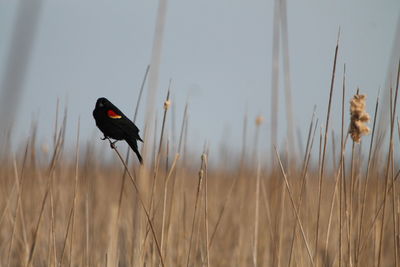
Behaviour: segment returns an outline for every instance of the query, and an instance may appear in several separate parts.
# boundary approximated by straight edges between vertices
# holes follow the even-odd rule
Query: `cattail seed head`
[[[170,108],[171,102],[170,100],[166,100],[164,103],[164,109],[167,110],[168,110],[169,106]]]
[[[256,121],[255,121],[257,126],[259,126],[263,123],[264,119],[264,117],[260,115],[256,117]]]
[[[354,142],[359,143],[363,135],[367,135],[370,131],[370,130],[366,124],[370,119],[370,115],[365,111],[366,103],[366,95],[355,94],[350,103],[350,111],[351,119],[349,132]]]

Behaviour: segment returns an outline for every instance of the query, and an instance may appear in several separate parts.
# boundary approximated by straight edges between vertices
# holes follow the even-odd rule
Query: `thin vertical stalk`
[[[339,191],[339,245],[339,267],[343,266],[342,265],[342,256],[343,252],[342,245],[342,234],[343,230],[342,228],[343,222],[342,224],[343,218],[342,219],[343,211],[343,204],[342,197],[343,199],[344,169],[344,155],[345,151],[344,142],[344,112],[346,88],[345,85],[346,69],[346,65],[344,64],[343,78],[342,85],[342,106],[341,113],[342,111],[341,122],[341,145],[340,170],[340,175],[339,180],[340,178]]]
[[[284,231],[283,230],[284,220],[285,212],[284,214],[285,208],[285,198],[286,200],[285,187],[284,182],[281,182],[280,194],[279,204],[280,202],[279,211],[279,217],[278,224],[279,228],[278,233],[278,242],[276,255],[277,259],[276,266],[281,266],[281,259],[282,247]]]
[[[7,260],[7,267],[11,266],[10,265],[11,254],[13,242],[14,239],[18,216],[18,210],[20,207],[23,184],[24,179],[23,178],[26,161],[28,152],[29,142],[29,140],[26,146],[22,165],[21,169],[20,178],[18,178],[17,168],[15,160],[14,161],[13,166],[14,164],[14,170],[17,188],[17,202],[15,207],[13,223],[11,238],[8,251]]]
[[[350,181],[349,202],[349,206],[350,212],[349,210],[348,230],[348,237],[349,235],[348,244],[348,251],[349,249],[348,257],[348,261],[351,267],[353,265],[352,260],[352,227],[353,221],[352,223],[353,215],[353,204],[354,184],[355,177],[354,170],[354,165],[355,143],[353,140],[352,144],[351,157],[351,176]]]
[[[390,143],[391,148],[390,150],[391,156],[390,154],[391,162],[391,173],[390,175],[392,179],[393,190],[392,191],[392,213],[393,229],[394,233],[393,235],[394,249],[395,267],[398,267],[398,245],[397,241],[398,237],[397,228],[396,211],[397,211],[395,196],[396,196],[396,185],[394,181],[394,146],[393,137]],[[393,132],[394,130],[394,119],[396,114],[395,111],[392,106],[393,105],[392,92],[391,93],[390,101],[391,105],[391,110],[393,113],[391,112],[391,131]],[[400,61],[399,63],[399,70],[400,68]]]
[[[56,107],[55,123],[54,126],[55,130],[54,128],[53,144],[55,146],[56,146],[57,140],[58,127],[59,107],[59,98],[57,98]]]
[[[161,156],[161,152],[164,134],[166,118],[167,112],[169,108],[170,104],[170,94],[171,80],[170,80],[168,88],[167,95],[166,99],[164,103],[164,111],[160,136],[158,150],[157,152],[156,145],[156,134],[154,134],[154,144],[155,162],[155,166],[153,172],[153,178],[151,184],[151,193],[149,203],[150,208],[149,209],[150,215],[151,213],[153,218],[155,215],[154,201],[154,197],[156,190],[156,182],[159,169],[159,167]],[[145,237],[143,240],[143,244],[146,242],[149,230],[148,226],[147,228],[146,226],[146,232]],[[157,123],[157,120],[155,120],[156,125]]]
[[[117,243],[119,238],[118,231],[120,221],[122,205],[123,196],[125,185],[126,176],[127,172],[125,168],[122,177],[122,179],[119,196],[118,205],[117,218],[115,228],[115,233],[113,234],[117,235]],[[148,75],[150,69],[150,65],[148,65],[145,72],[140,89],[138,97],[136,104],[133,120],[133,123],[135,123],[137,118],[138,112],[142,98],[142,93],[143,95],[144,88]],[[125,161],[128,166],[129,161],[130,151],[130,147],[128,147],[127,150],[125,160]],[[134,254],[133,252],[132,255]]]
[[[255,203],[254,232],[253,256],[253,263],[255,267],[259,266],[258,265],[258,250],[259,222],[259,215],[260,185],[260,181],[261,171],[260,160],[258,159],[257,169],[256,184],[256,194]]]
[[[376,225],[377,220],[383,208],[385,201],[386,200],[382,200],[372,221],[372,222],[369,227],[367,233],[365,237],[362,241],[360,246],[360,250],[359,254],[361,255],[362,252],[366,245],[370,235],[371,235],[372,231]],[[394,179],[395,183],[400,176],[400,169],[396,174]],[[392,183],[386,193],[390,193],[393,187],[393,185]]]
[[[364,214],[365,210],[366,198],[368,189],[369,175],[370,171],[372,154],[372,150],[374,142],[375,131],[376,127],[377,116],[379,103],[379,92],[378,94],[375,107],[374,119],[372,132],[369,150],[367,165],[367,168],[365,178],[365,184],[363,192],[363,198],[361,208],[360,221],[357,245],[357,252],[356,259],[358,263],[358,261],[360,249],[360,244],[362,232]]]
[[[393,105],[393,111],[391,111],[392,115],[391,119],[390,138],[389,152],[388,157],[386,169],[385,190],[384,198],[384,202],[382,218],[382,222],[381,226],[379,246],[378,263],[378,267],[382,266],[381,265],[381,259],[383,244],[383,231],[384,227],[385,211],[387,196],[387,190],[389,179],[389,170],[391,162],[392,153],[393,145],[394,120],[396,112],[398,91],[399,85],[400,67],[400,63],[399,61],[397,76],[395,97]],[[395,242],[395,262],[397,265],[397,250],[396,252],[397,246]],[[393,176],[392,179],[393,181]],[[395,228],[394,231],[395,233]]]
[[[310,144],[312,132],[314,120],[315,116],[316,106],[314,106],[313,112],[309,128],[308,133],[307,141],[306,145],[306,149],[303,160],[302,173],[304,172],[305,167],[307,158],[309,153],[308,152],[310,149]],[[318,122],[318,119],[317,120]]]
[[[131,174],[126,164],[118,150],[109,138],[108,140],[110,143],[111,147],[115,152],[127,171],[128,175],[130,178],[140,203],[145,213],[147,221],[153,236],[160,259],[161,263],[162,266],[165,267],[164,261],[162,256],[161,251],[158,240],[157,239],[154,227],[148,211],[141,196],[139,189],[135,180]]]
[[[279,62],[280,26],[280,0],[275,0],[274,3],[273,28],[272,57],[272,61],[271,94],[272,94],[271,99],[271,112],[272,116],[271,127],[271,158],[274,159],[273,145],[277,145],[278,120],[279,100]]]
[[[77,191],[79,172],[79,148],[80,128],[80,118],[78,118],[77,136],[76,143],[75,165],[75,181],[74,188],[73,201],[72,224],[71,228],[70,249],[70,259],[69,266],[71,267],[72,265],[72,261],[74,258],[72,253],[73,251],[73,242],[74,234],[75,214],[76,207]]]
[[[321,166],[319,178],[318,195],[318,207],[317,214],[316,233],[314,257],[316,259],[316,263],[318,266],[317,250],[318,252],[319,227],[320,221],[321,202],[322,198],[322,189],[323,183],[324,167],[325,159],[327,143],[328,134],[330,117],[332,98],[334,85],[336,66],[336,65],[339,46],[340,28],[339,30],[335,52],[333,67],[332,74],[330,90],[328,106],[326,123],[325,127],[324,144],[323,149]]]
[[[85,267],[89,267],[91,263],[90,260],[90,232],[89,213],[89,194],[91,186],[90,187],[91,180],[86,177],[85,194],[85,241]]]
[[[166,254],[163,249],[164,245],[164,239],[166,228],[165,230],[166,212],[167,197],[168,187],[168,183],[175,169],[177,162],[179,158],[179,154],[177,153],[175,156],[174,160],[167,175],[164,186],[164,195],[163,208],[162,227],[160,246],[161,246],[161,251],[164,252],[163,254],[165,258]]]
[[[397,118],[397,122],[398,130],[399,142],[400,140],[400,125],[399,118]]]
[[[208,208],[208,151],[204,153],[203,152],[202,159],[204,167],[204,206],[205,226],[205,235],[206,255],[206,259],[207,267],[211,266],[210,265],[210,261],[209,240],[209,227]]]
[[[332,194],[329,214],[327,232],[326,236],[325,247],[324,264],[327,265],[331,265],[328,261],[328,248],[330,236],[332,219],[333,215],[334,206],[335,202],[336,194],[338,190],[338,186],[340,182],[341,171],[342,171],[340,167],[339,168],[335,177],[335,181],[334,190]],[[339,166],[343,166],[342,165],[342,161],[345,157],[341,157],[339,164]],[[344,146],[346,146],[347,141],[347,137],[344,142]]]
[[[193,215],[191,230],[191,234],[190,235],[188,252],[186,266],[188,267],[190,262],[191,249],[192,245],[194,230],[196,218],[196,216],[198,205],[200,193],[201,191],[202,181],[204,177],[203,162],[204,161],[202,161],[199,173],[198,175],[199,175],[197,190],[196,198],[195,203]]]
[[[156,181],[158,173],[161,156],[161,151],[164,137],[165,125],[167,113],[170,103],[170,94],[171,80],[170,80],[166,99],[164,103],[164,112],[163,116],[161,132],[159,141],[158,152],[156,158],[155,168],[154,170],[152,183],[150,201],[150,214],[153,210],[154,200],[154,196],[156,188]]]
[[[306,184],[306,179],[308,171],[309,162],[314,141],[315,137],[315,135],[318,123],[318,118],[316,121],[314,127],[314,131],[313,128],[312,130],[315,113],[313,113],[312,119],[310,125],[307,143],[306,148],[306,153],[305,153],[303,166],[302,173],[302,178],[300,191],[299,196],[299,201],[297,205],[297,209],[300,214],[300,209],[303,202],[303,198]],[[288,266],[291,267],[294,246],[297,230],[297,222],[294,223],[293,230],[292,239],[290,249]],[[312,139],[311,137],[312,134]]]
[[[155,25],[154,34],[151,53],[151,60],[150,62],[151,68],[148,75],[148,91],[146,109],[145,117],[145,121],[149,123],[148,128],[144,133],[144,140],[150,140],[150,136],[153,131],[151,122],[153,122],[155,117],[156,100],[157,92],[159,84],[159,73],[162,55],[162,48],[164,36],[164,31],[165,29],[168,5],[168,0],[159,0],[158,5]],[[151,142],[146,142],[143,146],[142,152],[143,158],[147,158],[148,152],[150,148]]]
[[[169,240],[169,236],[171,224],[170,222],[171,220],[171,216],[173,209],[177,205],[174,205],[175,189],[177,173],[179,169],[177,167],[177,172],[175,172],[172,178],[172,183],[171,187],[172,187],[170,195],[171,195],[171,202],[170,207],[168,210],[167,220],[166,225],[166,240]],[[182,147],[184,135],[184,131],[186,123],[187,123],[188,109],[188,104],[186,104],[185,107],[183,115],[181,128],[178,146],[178,153],[180,156],[183,154]],[[165,250],[165,254],[167,254],[167,247]]]
[[[56,244],[55,229],[55,219],[54,204],[54,200],[53,196],[54,186],[53,182],[54,178],[51,178],[50,185],[50,208],[49,206],[50,211],[50,215],[51,231],[52,241],[54,253],[54,262],[57,262]],[[54,174],[53,175],[54,177]]]
[[[287,13],[286,0],[280,0],[280,24],[282,43],[283,67],[284,78],[285,86],[285,98],[286,108],[287,128],[288,150],[289,157],[288,158],[289,165],[292,166],[293,162],[296,158],[296,149],[294,139],[294,133],[293,110],[292,95],[290,75],[289,45],[288,30]]]

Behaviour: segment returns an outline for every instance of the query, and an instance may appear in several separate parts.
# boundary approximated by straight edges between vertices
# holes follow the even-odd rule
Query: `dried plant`
[[[170,108],[171,102],[170,100],[166,100],[164,103],[164,109],[167,110],[168,110],[169,106]]]
[[[256,121],[255,121],[257,126],[260,126],[264,121],[264,117],[260,115],[256,117]]]
[[[366,102],[365,104],[366,99],[366,95],[356,94],[350,102],[350,109],[351,119],[349,132],[354,142],[360,143],[362,136],[369,134],[370,130],[366,123],[370,120],[370,116],[365,110]]]

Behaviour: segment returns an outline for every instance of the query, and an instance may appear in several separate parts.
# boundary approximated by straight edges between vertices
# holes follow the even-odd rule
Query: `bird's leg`
[[[115,149],[116,148],[115,144],[119,141],[118,140],[112,141],[111,140],[109,137],[104,136],[104,137],[99,139],[104,140],[108,140],[110,144],[111,149]]]

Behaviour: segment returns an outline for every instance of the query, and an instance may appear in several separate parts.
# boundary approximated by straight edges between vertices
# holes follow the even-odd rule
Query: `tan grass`
[[[173,103],[169,102],[169,92],[164,105],[164,113],[158,142],[154,132],[153,157],[143,166],[129,165],[117,149],[102,151],[113,156],[114,160],[101,159],[99,139],[86,144],[79,142],[79,129],[74,154],[63,153],[66,139],[66,116],[61,124],[56,123],[52,156],[48,160],[48,152],[35,149],[35,129],[23,150],[15,155],[5,154],[0,170],[0,266],[80,266],[219,266],[395,266],[398,262],[399,198],[397,185],[400,175],[396,161],[395,127],[398,85],[391,106],[390,145],[380,150],[383,155],[375,155],[373,149],[378,100],[375,110],[373,131],[366,160],[360,145],[353,143],[353,153],[351,158],[346,157],[347,133],[344,129],[345,83],[343,78],[341,142],[331,144],[340,154],[333,165],[325,163],[330,152],[326,143],[332,141],[328,135],[328,127],[335,131],[335,125],[329,126],[330,111],[329,107],[324,128],[320,129],[319,149],[313,149],[319,120],[314,113],[311,119],[304,156],[297,161],[302,163],[301,168],[292,165],[287,152],[277,149],[271,162],[265,162],[259,143],[263,135],[261,130],[262,116],[256,118],[254,141],[247,140],[247,114],[244,121],[242,150],[238,158],[216,159],[217,155],[209,154],[208,145],[201,157],[187,155],[190,148],[187,137],[190,119],[187,104],[184,111],[178,144],[163,141],[169,118],[167,111]],[[365,123],[369,117],[365,111],[365,97],[357,94],[352,103],[352,119]],[[330,89],[329,106],[335,103],[333,93],[334,67]],[[124,186],[126,174],[132,184]],[[360,136],[366,131],[355,127]],[[390,196],[392,207],[386,207]],[[400,139],[400,123],[396,130]],[[235,163],[228,166],[222,162]],[[171,163],[170,154],[175,156]]]

